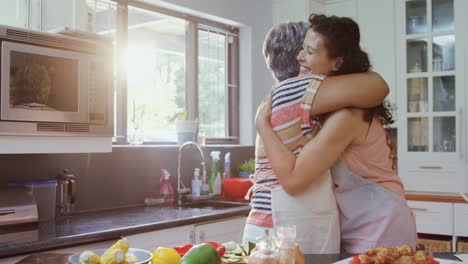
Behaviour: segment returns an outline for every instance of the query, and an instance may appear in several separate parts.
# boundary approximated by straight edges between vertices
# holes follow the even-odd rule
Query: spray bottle
[[[163,206],[173,206],[174,204],[174,193],[173,189],[169,180],[170,175],[168,171],[164,169],[161,169],[161,173],[160,180],[161,184],[160,191],[160,196],[165,199],[164,200]]]
[[[219,172],[219,165],[220,155],[220,151],[212,151],[211,154],[212,160],[211,167],[211,171],[209,181],[209,193],[212,194],[213,194],[213,186],[216,179],[216,177]]]

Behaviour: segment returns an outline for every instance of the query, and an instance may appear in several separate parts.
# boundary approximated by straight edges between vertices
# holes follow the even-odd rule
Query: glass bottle
[[[269,234],[269,230],[265,229],[265,235],[261,236],[256,239],[256,246],[259,250],[255,251],[249,256],[248,261],[249,264],[279,264],[278,253],[276,245],[275,238]]]
[[[295,264],[295,250],[296,244],[295,246],[296,234],[296,225],[279,225],[276,229],[276,234],[278,251],[279,261],[280,264]]]

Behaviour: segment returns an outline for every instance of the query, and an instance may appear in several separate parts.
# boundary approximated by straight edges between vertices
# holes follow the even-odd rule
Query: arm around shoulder
[[[322,113],[329,112],[347,107],[366,108],[376,107],[382,103],[389,92],[389,87],[383,78],[378,74],[374,72],[367,72],[365,73],[359,73],[335,76],[328,77],[323,81],[314,101],[313,106],[311,111],[311,115],[317,115]]]
[[[290,195],[299,195],[308,189],[310,185],[335,163],[339,158],[341,154],[360,134],[358,126],[361,116],[349,109],[342,109],[331,114],[315,138],[305,145],[296,159],[294,164],[289,171],[277,171],[275,164],[272,164],[273,169],[278,176],[281,185]]]

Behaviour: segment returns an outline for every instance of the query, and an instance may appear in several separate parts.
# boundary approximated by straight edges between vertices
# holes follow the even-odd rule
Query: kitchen
[[[397,105],[397,122],[389,131],[398,142],[399,172],[408,191],[407,196],[416,215],[418,232],[423,234],[429,248],[441,247],[443,252],[458,251],[460,244],[466,248],[468,207],[462,195],[468,192],[465,148],[466,115],[464,111],[467,63],[466,49],[468,37],[459,25],[466,24],[463,10],[468,10],[465,1],[404,1],[365,0],[227,1],[124,1],[120,4],[115,1],[17,1],[13,5],[2,3],[0,24],[48,32],[65,27],[100,33],[113,39],[119,48],[128,47],[128,58],[119,58],[126,67],[118,68],[115,76],[116,96],[109,105],[114,105],[109,115],[114,117],[114,136],[89,136],[85,137],[0,135],[2,175],[0,184],[25,179],[55,179],[66,168],[75,175],[77,188],[76,199],[71,217],[64,217],[65,221],[78,222],[77,226],[64,223],[47,230],[45,235],[33,230],[25,233],[23,243],[3,242],[0,257],[18,256],[0,259],[0,263],[14,263],[24,257],[23,253],[53,251],[70,254],[86,249],[109,247],[120,235],[134,236],[138,247],[144,247],[144,241],[151,241],[148,247],[163,245],[174,246],[191,242],[190,234],[197,240],[206,235],[210,239],[225,239],[223,226],[232,226],[233,241],[239,242],[248,208],[243,207],[223,209],[218,212],[199,210],[195,220],[176,219],[168,213],[165,217],[173,222],[144,220],[145,211],[149,211],[149,218],[161,217],[157,207],[143,207],[145,198],[159,194],[160,169],[166,169],[172,176],[170,181],[173,188],[177,189],[178,159],[181,153],[181,173],[184,186],[190,187],[194,168],[200,167],[201,158],[195,147],[180,151],[176,141],[174,121],[165,129],[168,120],[185,104],[189,121],[200,115],[199,138],[207,137],[203,152],[208,165],[211,151],[221,151],[221,158],[230,151],[232,174],[238,174],[237,166],[254,156],[255,129],[252,121],[257,107],[273,81],[265,65],[261,50],[265,34],[276,23],[286,20],[297,21],[306,19],[311,11],[352,17],[360,24],[363,48],[369,53],[375,71],[384,77],[390,88],[389,100]],[[150,70],[158,65],[147,64],[144,41],[157,43],[161,35],[168,39],[157,48],[166,52],[166,60],[176,62],[187,59],[185,80],[180,84],[170,73],[163,76],[171,86],[188,86],[186,98],[196,98],[195,68],[204,69],[195,63],[194,51],[226,63],[232,70],[232,78],[226,81],[232,89],[231,100],[224,105],[220,99],[206,99],[207,110],[192,100],[169,104],[144,89],[145,82],[154,81],[144,76],[165,73],[161,66],[156,73]],[[430,20],[439,8],[444,18],[441,31],[433,35],[421,29],[425,24],[421,16]],[[124,222],[115,224],[110,212],[118,212],[122,207],[129,212],[128,221],[134,224],[125,229]],[[206,44],[189,45],[196,23],[207,26],[198,31],[198,38]],[[223,50],[202,48],[216,47],[218,42],[225,43],[226,53],[232,52],[239,60],[227,61]],[[448,109],[436,110],[436,100],[449,102]],[[217,130],[210,130],[209,122],[228,124]],[[208,119],[219,111],[225,114],[223,120]],[[213,94],[217,78],[206,81]],[[50,238],[59,239],[60,234],[68,234],[55,246]],[[232,104],[240,106],[231,113],[227,106]],[[127,36],[119,35],[119,27],[125,28]],[[174,63],[171,74],[175,74],[180,64]],[[91,229],[80,232],[82,226],[95,226]],[[216,65],[207,64],[208,71],[214,71]],[[441,54],[432,56],[440,44]],[[121,19],[126,17],[128,24],[120,25]],[[118,230],[102,234],[101,227],[107,230]],[[438,81],[450,87],[436,86]],[[443,96],[447,93],[452,96],[444,101]],[[445,10],[452,5],[452,15]],[[132,211],[132,207],[140,207],[141,211]],[[14,252],[14,245],[23,250]],[[209,231],[214,230],[213,237],[209,237]],[[175,95],[170,102],[178,102]],[[129,94],[121,96],[126,88]]]

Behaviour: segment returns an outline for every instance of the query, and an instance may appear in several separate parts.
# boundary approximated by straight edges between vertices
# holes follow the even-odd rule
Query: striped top
[[[273,88],[272,99],[272,111],[270,121],[271,126],[280,138],[283,143],[297,156],[305,144],[317,133],[320,126],[317,118],[310,118],[310,112],[311,106],[317,90],[325,76],[317,75],[308,75],[294,78],[288,79],[278,84]],[[255,184],[253,188],[253,195],[251,201],[251,210],[247,219],[247,223],[263,227],[273,227],[271,211],[271,193],[270,189],[275,187],[280,184],[274,173],[264,150],[261,138],[257,135],[255,152],[256,166],[254,176]]]

